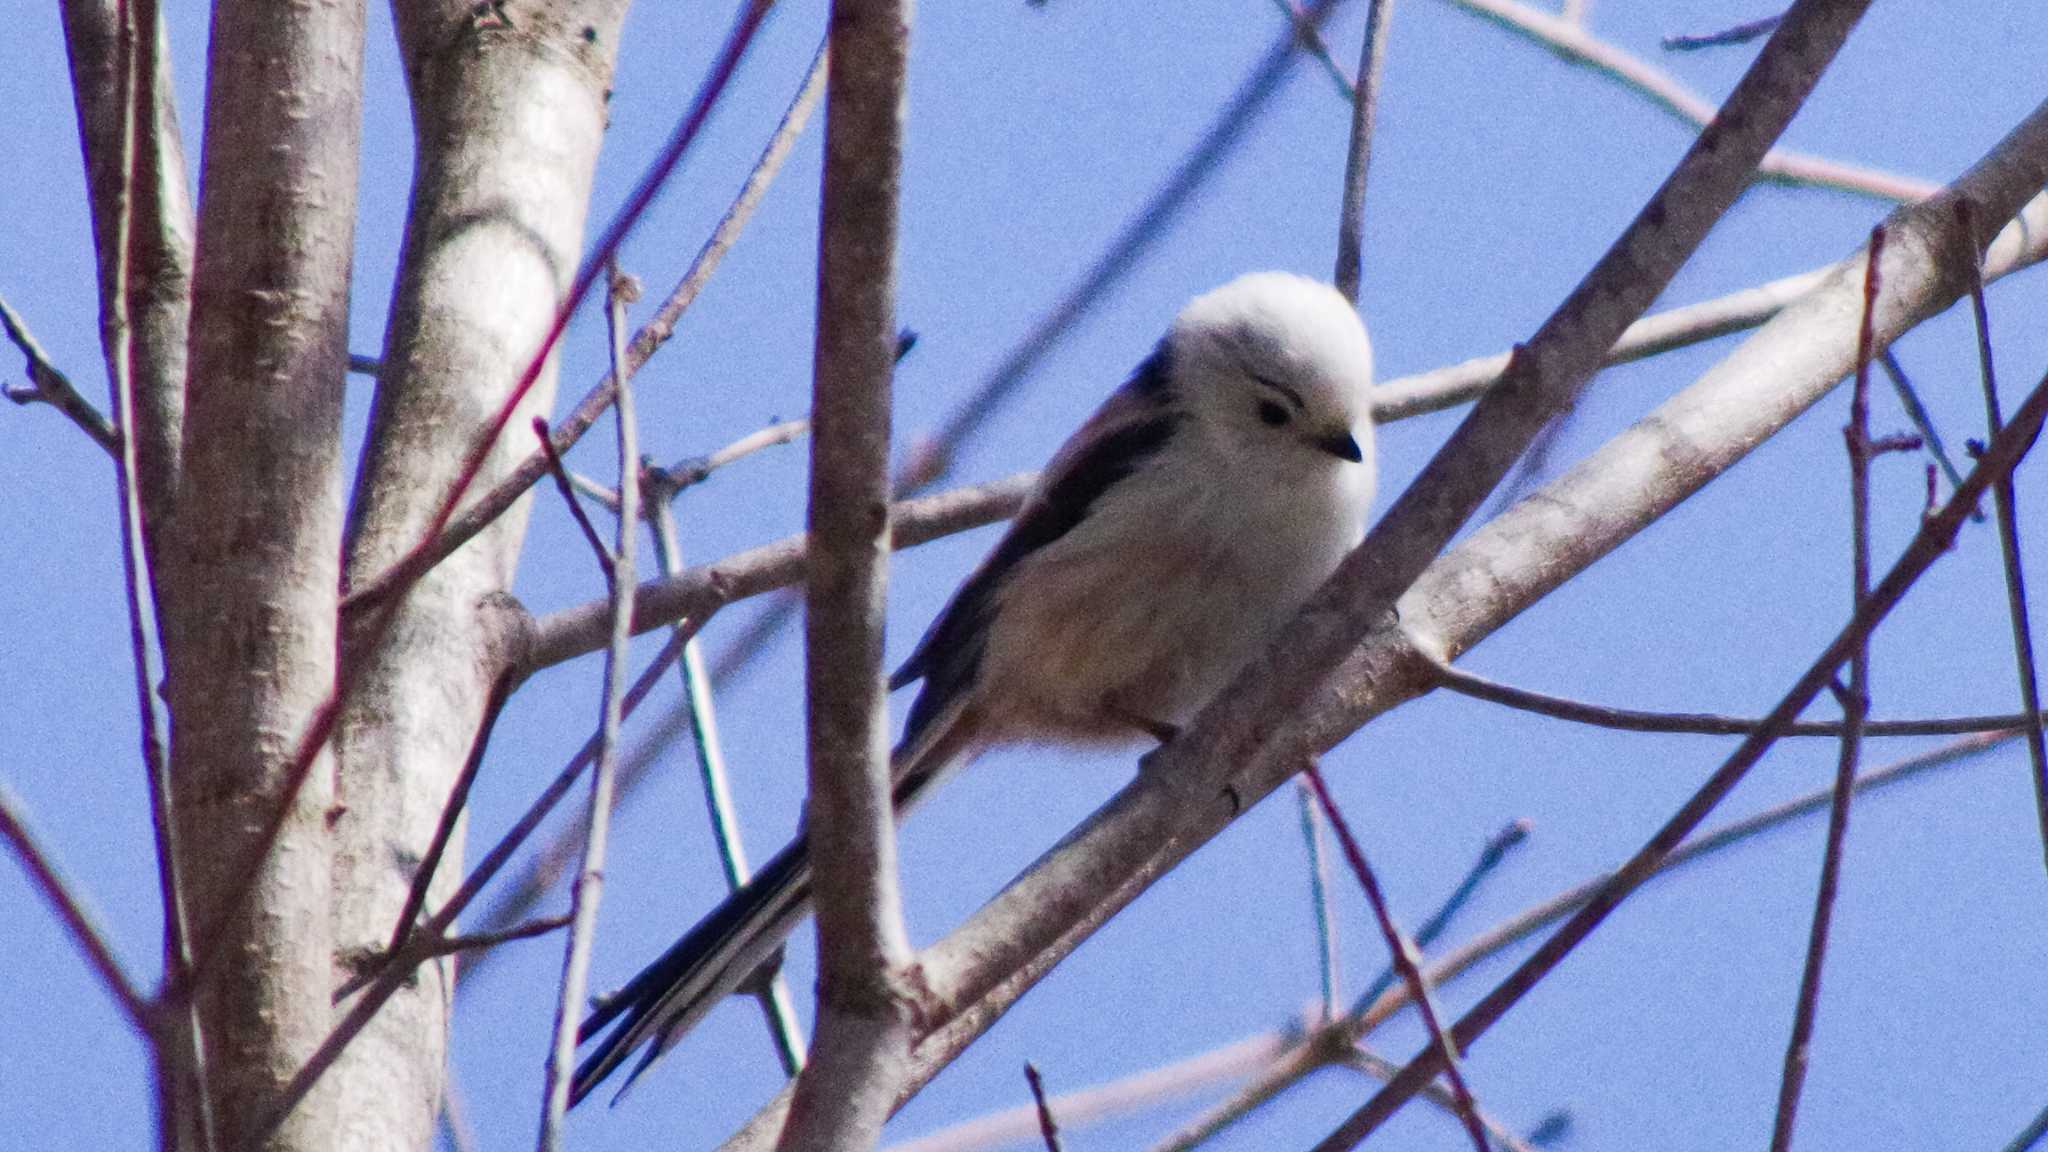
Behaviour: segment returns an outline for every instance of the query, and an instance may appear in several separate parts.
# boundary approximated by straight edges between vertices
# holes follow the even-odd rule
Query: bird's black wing
[[[1006,579],[1021,560],[1064,536],[1086,519],[1095,503],[1119,482],[1133,473],[1170,441],[1182,419],[1171,389],[1166,345],[1164,341],[1127,382],[1073,434],[1054,457],[1035,490],[996,547],[954,594],[906,661],[889,679],[892,690],[921,679],[925,682],[911,709],[900,746],[912,747],[930,725],[973,684],[985,648],[988,622]]]

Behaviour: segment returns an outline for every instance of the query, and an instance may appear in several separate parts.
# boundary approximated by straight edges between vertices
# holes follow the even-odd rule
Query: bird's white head
[[[1231,460],[1257,460],[1263,472],[1300,476],[1353,464],[1369,475],[1372,467],[1371,350],[1365,329],[1352,304],[1328,284],[1284,271],[1247,274],[1190,301],[1176,318],[1164,348],[1179,401],[1214,448]]]

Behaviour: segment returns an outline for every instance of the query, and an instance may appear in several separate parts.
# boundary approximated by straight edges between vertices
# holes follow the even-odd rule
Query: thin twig
[[[1399,1065],[1362,1046],[1346,1051],[1341,1058],[1342,1063],[1383,1081],[1389,1080],[1400,1071]],[[1491,1145],[1497,1145],[1506,1152],[1533,1152],[1530,1144],[1490,1114],[1482,1110],[1476,1110],[1473,1114],[1488,1134]],[[1455,1094],[1434,1083],[1422,1090],[1423,1097],[1451,1116],[1463,1119],[1459,1101]]]
[[[1153,1152],[1187,1152],[1243,1119],[1316,1070],[1344,1060],[1363,1036],[1351,1023],[1382,998],[1400,977],[1391,962],[1343,1017],[1326,1012],[1319,1029],[1311,1029],[1293,1048],[1258,1071],[1253,1078],[1176,1130]],[[1460,882],[1416,932],[1416,947],[1425,949],[1433,945],[1488,877],[1495,873],[1510,851],[1527,839],[1531,825],[1523,818],[1507,824],[1490,838]],[[1304,780],[1300,786],[1304,801],[1313,805],[1313,792]]]
[[[2044,1108],[2005,1148],[2003,1152],[2029,1152],[2039,1144],[2044,1136],[2048,1136],[2048,1108]]]
[[[159,63],[155,46],[160,13],[155,0],[122,5],[117,16],[117,97],[121,106],[118,145],[118,182],[113,204],[112,250],[107,268],[105,340],[117,432],[111,430],[122,552],[124,597],[128,617],[132,681],[139,723],[140,748],[148,789],[162,920],[163,990],[173,989],[189,977],[193,954],[167,747],[159,714],[152,650],[162,653],[151,533],[141,489],[138,405],[134,386],[135,343],[130,294],[143,105],[147,105],[153,127]],[[181,1005],[168,995],[162,1002],[163,1015],[150,1035],[158,1080],[160,1145],[171,1148],[183,1138],[186,1123],[179,1113],[189,1105],[191,1130],[202,1152],[212,1152],[218,1145],[204,1029],[197,1001]],[[29,370],[39,392],[75,420],[82,418],[69,402],[92,411],[54,368],[1,300],[0,321],[32,361]],[[183,1039],[185,1050],[173,1052],[174,1037]]]
[[[1717,32],[1702,34],[1674,34],[1663,37],[1659,45],[1666,51],[1689,51],[1747,43],[1770,34],[1782,20],[1782,13],[1735,25]]]
[[[546,417],[536,415],[531,422],[551,474],[572,517],[594,554],[609,583],[613,580],[614,557],[578,499],[576,486],[553,444]],[[624,504],[615,494],[611,503],[617,512]]]
[[[1322,822],[1314,797],[1306,782],[1300,780],[1295,788],[1302,834],[1307,853],[1311,900],[1317,939],[1322,1013],[1321,1020],[1326,1023],[1336,1018],[1338,1012],[1340,959],[1327,856],[1325,850]]]
[[[679,673],[714,844],[729,890],[737,890],[750,879],[751,874],[729,786],[710,681],[703,665],[700,647],[694,639],[685,643]],[[796,1076],[803,1068],[806,1047],[785,977],[779,969],[758,986],[757,997],[785,1075]],[[663,574],[673,576],[685,570],[672,503],[672,474],[648,469],[643,485],[647,493],[648,518],[652,529]],[[622,772],[621,795],[626,788]]]
[[[2037,670],[2033,646],[2026,589],[2019,544],[2016,489],[2011,475],[1999,479],[1993,489],[2020,693],[2026,719],[2024,729],[2033,774],[2045,862],[2048,862],[2048,743],[2044,743]],[[1989,433],[1993,438],[2003,428],[1981,267],[1973,244],[1977,231],[1977,209],[1967,197],[1956,202],[1962,232],[1972,246],[1965,254]]]
[[[1809,1058],[1810,1043],[1817,1015],[1820,988],[1861,748],[1863,723],[1869,708],[1869,632],[1858,639],[1850,653],[1847,689],[1837,691],[1844,717],[1820,877],[1792,1028],[1783,1063],[1772,1141],[1772,1152],[1789,1152]],[[1869,429],[1869,375],[1873,349],[1876,305],[1882,291],[1880,264],[1886,233],[1883,223],[1873,228],[1868,246],[1856,370],[1844,440],[1849,463],[1852,554],[1852,611],[1860,611],[1870,593],[1870,464],[1873,454]]]
[[[1049,1101],[1070,1131],[1091,1122],[1169,1101],[1263,1067],[1290,1045],[1296,1030],[1261,1033],[1163,1066],[1154,1067],[1111,1082],[1053,1096]],[[1036,1105],[1030,1104],[979,1117],[892,1147],[888,1152],[967,1152],[1025,1141],[1038,1130]]]
[[[1905,552],[1837,636],[1768,715],[1764,729],[1746,738],[1741,746],[1649,841],[1563,926],[1459,1021],[1454,1036],[1468,1046],[1572,951],[1623,900],[1634,891],[1764,755],[1780,731],[1832,680],[1833,674],[1859,641],[1886,616],[1918,578],[1950,547],[1969,510],[1997,477],[2010,472],[2032,445],[2048,412],[2048,378],[2042,380],[1951,498],[1934,516],[1925,518]],[[1425,1048],[1405,1071],[1319,1145],[1318,1152],[1348,1149],[1375,1129],[1439,1070],[1435,1048]]]
[[[1424,645],[1417,646],[1420,655],[1433,664],[1439,686],[1451,692],[1526,712],[1612,730],[1649,733],[1724,736],[1750,735],[1762,728],[1762,719],[1701,712],[1672,712],[1619,708],[1540,692],[1496,681],[1447,663]],[[2025,713],[1867,721],[1861,726],[1865,737],[1909,737],[2010,731],[2026,727],[2029,718]],[[1840,737],[1845,729],[1842,721],[1799,721],[1788,726],[1783,737]]]
[[[1326,1030],[1307,1024],[1254,1034],[1181,1060],[1051,1098],[1068,1129],[1159,1104],[1248,1073],[1261,1077],[1309,1053],[1347,1048],[1406,1004],[1405,989],[1396,988]],[[1430,974],[1439,987],[1449,984],[1580,906],[1605,879],[1604,875],[1579,884],[1500,923],[1438,960]],[[1825,787],[1704,833],[1668,858],[1655,876],[1660,879],[1702,858],[1715,855],[1827,808],[1833,791]],[[973,1119],[893,1147],[890,1152],[967,1152],[1025,1140],[1035,1129],[1035,1108],[1027,1104]],[[1862,774],[1855,784],[1859,796],[1877,793],[1943,768],[1955,767],[2018,738],[2016,731],[1964,738]],[[1214,1133],[1183,1130],[1152,1152],[1184,1152]],[[1327,1063],[1316,1057],[1275,1086],[1269,1097]],[[1511,824],[1494,842],[1501,840],[1515,827]]]
[[[808,432],[809,420],[801,418],[772,424],[711,453],[682,460],[666,469],[649,466],[643,470],[642,486],[645,497],[644,514],[651,522],[656,506],[673,500],[688,488],[703,482],[719,469],[762,450],[791,442]],[[619,509],[617,491],[572,470],[568,476],[574,488],[616,514]]]
[[[1666,71],[1590,33],[1584,26],[1517,0],[1451,0],[1453,4],[1547,47],[1570,62],[1582,64],[1640,94],[1691,128],[1703,128],[1714,116],[1714,106],[1685,87]],[[1780,148],[1772,150],[1758,166],[1757,176],[1779,183],[1838,189],[1896,203],[1912,203],[1926,198],[1938,190],[1936,185],[1871,168]]]
[[[598,750],[592,780],[582,868],[571,892],[571,925],[566,945],[554,1024],[553,1042],[544,1077],[544,1103],[538,1145],[541,1152],[554,1152],[563,1147],[563,1127],[575,1061],[578,1026],[584,1004],[603,877],[615,783],[615,755],[623,714],[622,690],[629,661],[639,514],[640,453],[626,348],[626,308],[638,294],[637,282],[620,272],[615,263],[610,267],[607,316],[612,370],[616,383],[615,410],[620,509],[614,543],[608,555],[601,542],[593,540],[612,599],[611,639],[604,664]],[[558,462],[548,438],[541,436],[551,459]]]
[[[25,374],[29,382],[25,386],[0,385],[0,393],[19,406],[39,402],[48,404],[67,417],[105,451],[119,455],[119,436],[111,422],[78,393],[65,374],[55,367],[20,315],[0,296],[0,327],[25,358]]]
[[[566,914],[540,918],[503,930],[444,937],[429,944],[421,944],[415,954],[420,961],[443,956],[485,950],[507,943],[530,939],[551,933],[572,924],[572,915]]]
[[[483,761],[491,734],[513,687],[513,676],[503,671],[492,684],[465,762],[445,801],[428,849],[417,869],[387,947],[387,962],[394,962],[407,945],[418,917],[428,899],[434,877],[449,845]],[[337,1002],[343,993],[337,992]]]
[[[1961,473],[1953,461],[1937,428],[1892,347],[1886,346],[1878,351],[1878,361],[1884,369],[1905,412],[1924,442],[1929,456],[1947,479],[1952,488],[1961,482]],[[1980,510],[1972,513],[1972,522],[1981,522],[1986,518]]]
[[[1348,102],[1354,99],[1355,82],[1335,57],[1317,25],[1301,7],[1292,0],[1274,0],[1275,7],[1289,20],[1299,39],[1301,48],[1320,64],[1335,86],[1339,95]]]
[[[1059,1130],[1046,1094],[1040,1073],[1034,1064],[1028,1061],[1024,1064],[1024,1075],[1034,1100],[1040,1132],[1046,1152],[1063,1152]]]
[[[1352,106],[1352,116],[1339,219],[1334,283],[1346,299],[1357,305],[1364,260],[1363,240],[1365,201],[1371,148],[1394,0],[1370,0]]]
[[[1395,965],[1421,1014],[1456,1102],[1457,1112],[1477,1152],[1491,1152],[1478,1105],[1462,1073],[1456,1042],[1446,1033],[1435,998],[1415,948],[1393,919],[1373,871],[1327,788],[1317,765],[1311,760],[1303,772],[1315,794],[1371,906]]]
[[[125,972],[90,913],[31,834],[21,803],[9,786],[0,781],[0,839],[6,839],[36,887],[64,925],[88,963],[135,1028],[148,1037],[151,1027],[151,1007]]]
[[[1504,863],[1509,852],[1526,841],[1533,825],[1526,819],[1517,819],[1504,826],[1489,839],[1458,884],[1420,928],[1416,935],[1417,948],[1431,947],[1488,879]],[[1351,1014],[1356,1015],[1377,1001],[1398,977],[1397,971],[1390,965],[1380,973],[1352,1007]]]
[[[825,66],[822,46],[804,82],[741,191],[670,296],[633,339],[628,361],[636,372],[666,340],[747,223],[791,148],[822,88]],[[456,516],[439,515],[419,544],[379,574],[351,589],[342,604],[346,613],[389,598],[498,519],[548,470],[544,455],[537,450]],[[748,0],[686,117],[579,273],[564,309],[581,300],[651,197],[679,159],[723,91],[771,3],[767,0]],[[567,452],[613,403],[617,380],[608,374],[554,428],[556,451]],[[457,504],[469,480],[462,479],[443,512]],[[500,427],[513,408],[508,403],[497,422]],[[484,447],[496,441],[495,430]],[[552,347],[553,336],[542,347]]]

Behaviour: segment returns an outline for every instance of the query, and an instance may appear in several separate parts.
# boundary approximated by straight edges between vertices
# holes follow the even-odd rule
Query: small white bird
[[[1188,303],[1150,357],[1059,449],[1008,531],[947,605],[889,685],[924,681],[892,759],[897,810],[901,815],[942,775],[992,745],[1018,741],[1098,743],[1172,735],[1261,648],[1362,539],[1375,478],[1369,394],[1372,358],[1366,332],[1351,304],[1328,285],[1292,274],[1268,271],[1241,277]],[[809,908],[810,863],[802,834],[581,1025],[583,1042],[620,1020],[578,1067],[571,1092],[579,1101],[642,1044],[652,1040],[627,1086],[720,1000],[749,982]]]

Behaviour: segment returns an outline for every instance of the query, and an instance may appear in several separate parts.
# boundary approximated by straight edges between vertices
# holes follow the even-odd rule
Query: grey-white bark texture
[[[190,200],[161,19],[136,43],[146,66],[140,70],[146,89],[137,105],[148,115],[136,124],[133,192],[129,206],[126,292],[132,354],[138,489],[154,562],[155,541],[167,531],[176,494],[185,383],[195,220]],[[117,219],[123,188],[119,62],[119,6],[112,0],[63,0],[62,12],[98,261],[103,335],[114,318],[110,294],[115,270]],[[111,338],[105,353],[115,355]]]
[[[334,686],[342,510],[339,442],[356,185],[364,11],[359,3],[314,3],[281,8],[251,0],[225,0],[214,7],[189,351],[193,387],[186,391],[177,508],[192,509],[160,547],[171,711],[174,808],[194,923],[220,934],[199,944],[226,961],[200,994],[211,1092],[223,1147],[250,1148],[250,1129],[329,1027],[331,981],[329,779],[320,762],[254,877],[253,899],[223,926],[218,918],[225,896],[239,888],[310,719]],[[320,1093],[261,1147],[292,1149],[328,1147],[334,1099]]]
[[[809,783],[807,826],[813,859],[819,963],[816,1036],[779,1144],[783,1151],[873,1148],[894,1104],[914,1040],[909,946],[898,887],[886,699],[881,674],[890,525],[890,410],[895,351],[895,259],[911,0],[833,0],[829,36],[831,58],[821,203],[808,520],[811,546],[806,617],[806,677]]]
[[[481,18],[461,0],[398,0],[394,13],[412,101],[417,157],[405,242],[387,329],[369,441],[350,512],[347,566],[354,581],[385,569],[425,531],[479,429],[489,422],[538,346],[576,269],[625,1],[597,0],[522,9],[516,23]],[[409,593],[377,651],[348,650],[357,679],[335,737],[338,818],[332,876],[337,984],[389,939],[417,866],[480,721],[507,634],[491,594],[508,587],[524,534],[523,505],[439,566]],[[336,1146],[347,1150],[429,1148],[443,1084],[454,959],[425,964],[345,1053],[325,1081],[338,1102]],[[477,480],[486,486],[528,452],[518,433],[503,437]],[[555,376],[551,363],[511,424],[519,429],[551,403]],[[431,891],[430,910],[459,880],[460,836]]]

